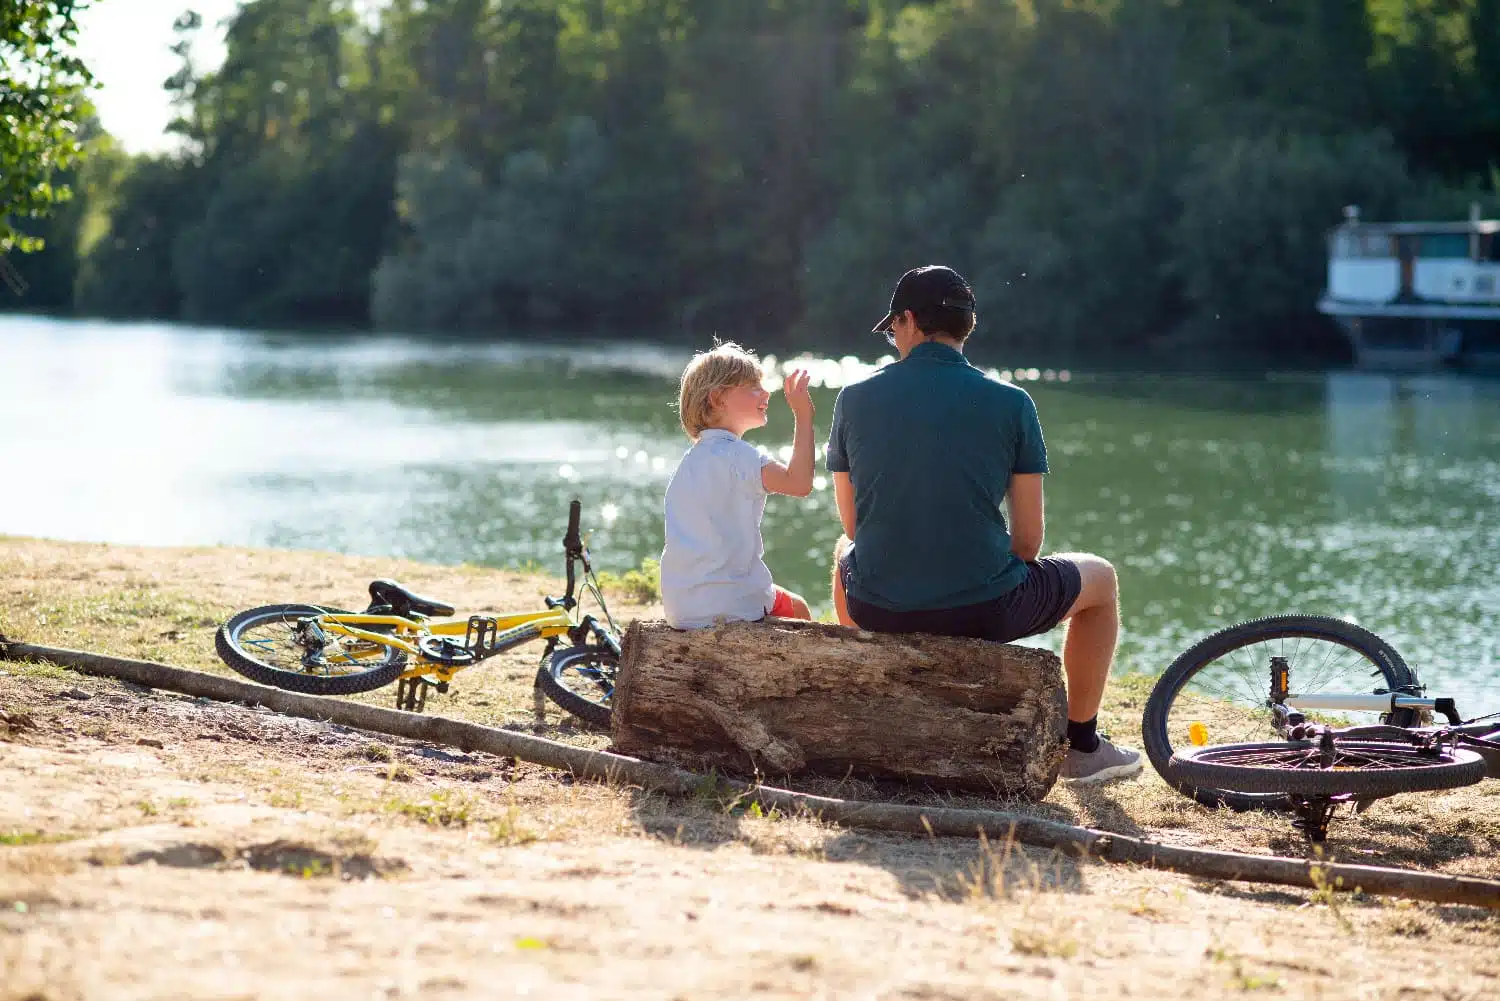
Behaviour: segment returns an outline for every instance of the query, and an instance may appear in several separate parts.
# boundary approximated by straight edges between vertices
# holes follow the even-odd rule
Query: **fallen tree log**
[[[612,734],[617,752],[692,768],[771,776],[828,775],[902,779],[940,789],[958,789],[1039,801],[1053,787],[1065,752],[1066,698],[1058,658],[1049,651],[962,638],[915,634],[882,634],[799,620],[769,619],[754,623],[736,622],[696,631],[677,631],[661,621],[634,621],[626,632],[612,706]]]

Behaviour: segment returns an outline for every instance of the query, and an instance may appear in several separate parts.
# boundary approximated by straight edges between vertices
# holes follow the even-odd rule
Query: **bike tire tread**
[[[1226,806],[1235,810],[1289,810],[1293,805],[1289,796],[1273,789],[1255,793],[1218,789],[1171,778],[1168,767],[1174,753],[1167,732],[1167,716],[1182,688],[1198,670],[1232,650],[1261,640],[1298,635],[1342,641],[1384,668],[1397,686],[1416,684],[1415,675],[1392,646],[1371,631],[1341,619],[1312,614],[1295,614],[1264,617],[1235,624],[1204,637],[1177,657],[1157,681],[1147,701],[1142,718],[1143,743],[1148,757],[1156,771],[1179,791],[1207,806]],[[1402,709],[1403,716],[1394,718],[1395,725],[1415,723],[1415,713]]]
[[[563,685],[556,676],[573,659],[581,657],[615,656],[613,652],[603,647],[589,646],[568,646],[554,651],[540,667],[537,676],[537,684],[552,701],[567,712],[591,724],[607,730],[611,725],[612,713],[610,708],[584,698]]]
[[[237,612],[219,628],[215,636],[216,651],[226,665],[253,681],[296,693],[324,696],[350,695],[378,689],[396,680],[405,671],[406,657],[403,651],[389,652],[386,661],[371,669],[354,674],[331,677],[285,671],[264,663],[247,654],[239,648],[236,639],[246,623],[304,610],[308,613],[352,614],[344,610],[302,603],[288,603],[262,606]]]
[[[1248,793],[1318,796],[1352,795],[1378,798],[1402,793],[1435,791],[1473,784],[1486,777],[1486,763],[1480,755],[1460,748],[1446,752],[1445,757],[1429,764],[1389,769],[1290,769],[1242,764],[1229,764],[1202,759],[1226,751],[1244,752],[1259,749],[1278,751],[1295,748],[1313,750],[1317,745],[1305,741],[1217,745],[1193,749],[1174,755],[1167,768],[1174,779],[1193,786]],[[1343,746],[1381,746],[1381,741],[1351,742]]]

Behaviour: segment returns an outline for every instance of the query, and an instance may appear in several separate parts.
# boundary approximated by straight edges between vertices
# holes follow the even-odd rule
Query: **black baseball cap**
[[[889,332],[897,316],[909,310],[918,311],[935,307],[942,307],[972,312],[975,307],[974,293],[966,280],[951,268],[939,264],[912,269],[905,273],[898,282],[891,297],[890,310],[883,320],[871,330],[876,333]]]

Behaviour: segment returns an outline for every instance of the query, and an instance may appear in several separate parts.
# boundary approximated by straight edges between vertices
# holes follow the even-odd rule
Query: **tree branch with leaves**
[[[41,249],[42,241],[18,229],[12,221],[45,216],[54,205],[72,196],[67,186],[57,182],[57,176],[80,156],[83,148],[78,124],[92,112],[86,93],[93,77],[74,52],[77,32],[76,14],[88,6],[87,0],[0,0],[0,262],[8,251],[30,252]]]

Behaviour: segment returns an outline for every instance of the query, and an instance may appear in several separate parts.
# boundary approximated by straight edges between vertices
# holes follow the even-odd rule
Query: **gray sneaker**
[[[1071,784],[1091,784],[1132,777],[1141,772],[1143,765],[1141,752],[1116,746],[1100,734],[1098,747],[1093,752],[1084,752],[1069,748],[1060,772],[1060,778]]]

